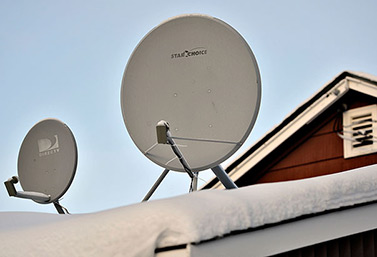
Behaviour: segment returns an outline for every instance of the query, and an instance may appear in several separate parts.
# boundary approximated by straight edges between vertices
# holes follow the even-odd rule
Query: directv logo
[[[171,54],[171,59],[175,59],[185,57],[193,57],[197,56],[206,55],[208,50],[203,47],[199,47],[190,50],[186,50],[180,53],[175,53]]]
[[[39,153],[39,157],[46,156],[60,152],[59,151],[59,143],[58,136],[56,135],[54,135],[55,141],[53,145],[51,141],[51,140],[46,138],[42,139],[38,139],[38,145]]]

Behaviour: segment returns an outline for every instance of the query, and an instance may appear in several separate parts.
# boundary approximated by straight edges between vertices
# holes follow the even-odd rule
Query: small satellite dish
[[[45,204],[54,203],[59,213],[64,212],[58,202],[68,189],[72,182],[76,171],[78,156],[76,143],[73,134],[66,124],[56,119],[45,119],[33,126],[24,139],[19,152],[18,161],[18,178],[14,177],[5,182],[9,195],[18,197],[31,199],[38,203]],[[13,186],[19,180],[24,192],[17,192]]]
[[[169,133],[174,145],[179,148],[190,169],[195,172],[217,167],[239,149],[249,135],[256,120],[259,109],[261,96],[261,80],[256,60],[248,44],[236,30],[221,20],[205,15],[182,15],[168,20],[156,27],[145,36],[137,46],[129,60],[123,76],[121,91],[121,103],[123,118],[127,129],[133,141],[142,153],[152,161],[168,170],[187,171],[180,158],[168,145],[163,143],[164,123]],[[159,140],[156,140],[156,124]]]

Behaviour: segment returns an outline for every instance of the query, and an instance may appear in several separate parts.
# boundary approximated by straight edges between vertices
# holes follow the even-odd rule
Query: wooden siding
[[[311,124],[307,126],[286,142],[280,146],[271,154],[257,165],[245,175],[236,182],[240,186],[244,186],[256,183],[261,183],[292,180],[300,179],[317,176],[335,173],[377,163],[377,154],[373,154],[356,157],[348,159],[344,159],[343,150],[343,141],[334,130],[334,125],[337,120],[342,122],[342,111],[338,111],[345,105],[350,109],[369,105],[377,102],[375,98],[354,91],[349,93],[339,102],[322,114]]]
[[[259,183],[290,180],[300,179],[317,176],[335,173],[377,163],[377,155],[375,154],[362,156],[349,159],[344,159],[343,152],[343,140],[332,130],[335,119],[334,117],[317,132],[291,152],[283,159],[271,168],[262,178],[258,180]]]

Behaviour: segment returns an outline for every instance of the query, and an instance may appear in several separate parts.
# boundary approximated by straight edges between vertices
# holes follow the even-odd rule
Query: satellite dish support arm
[[[169,144],[171,147],[173,151],[181,163],[185,171],[187,172],[191,179],[194,179],[196,176],[191,170],[188,164],[183,155],[175,143],[174,139],[173,139],[170,131],[168,122],[162,120],[157,123],[156,129],[157,135],[157,142],[160,144]]]
[[[43,193],[38,192],[26,191],[17,191],[14,185],[15,184],[19,181],[17,176],[13,176],[13,177],[4,182],[6,188],[8,192],[9,196],[17,197],[20,198],[29,199],[41,202],[47,202],[50,200],[50,196]]]

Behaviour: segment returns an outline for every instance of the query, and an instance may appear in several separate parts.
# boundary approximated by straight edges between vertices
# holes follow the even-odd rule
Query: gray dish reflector
[[[33,126],[26,136],[20,148],[18,159],[18,174],[21,185],[24,191],[40,192],[51,196],[49,202],[37,202],[40,203],[48,203],[55,202],[61,198],[68,189],[72,182],[76,171],[78,156],[76,143],[73,134],[67,125],[56,119],[45,119]]]
[[[124,121],[131,138],[142,153],[152,161],[169,170],[183,171],[182,166],[172,151],[169,145],[157,144],[156,125],[161,119],[169,123],[171,133],[192,170],[199,171],[217,166],[232,155],[244,143],[256,121],[261,99],[261,80],[256,60],[248,44],[236,30],[219,19],[202,15],[184,15],[170,19],[156,27],[145,36],[137,46],[129,60],[123,76],[121,91],[121,104]]]

